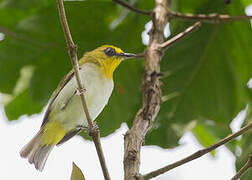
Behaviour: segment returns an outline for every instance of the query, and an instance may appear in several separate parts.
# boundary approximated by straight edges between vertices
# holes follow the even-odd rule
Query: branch
[[[136,59],[141,58],[145,58],[146,55],[145,52],[140,53],[136,54],[134,58]]]
[[[232,16],[224,14],[218,14],[214,13],[210,14],[183,14],[178,12],[170,11],[169,9],[168,13],[168,17],[171,19],[179,19],[190,20],[194,20],[203,22],[208,23],[221,23],[225,22],[234,21],[248,20],[252,19],[252,16],[240,15],[242,16]]]
[[[112,0],[116,3],[117,3],[126,8],[137,13],[143,14],[146,15],[151,15],[151,11],[142,10],[132,6],[127,3],[120,0]]]
[[[146,58],[144,71],[143,84],[143,100],[141,109],[137,113],[132,126],[130,130],[128,130],[124,138],[124,180],[132,180],[139,177],[140,153],[141,147],[143,143],[146,134],[150,128],[158,113],[161,105],[161,97],[160,66],[160,62],[163,56],[163,53],[159,51],[158,46],[159,44],[164,42],[164,38],[163,34],[164,28],[168,21],[167,10],[168,4],[167,0],[155,0],[156,7],[153,11],[152,16],[153,25],[151,30],[149,33],[150,38],[148,46],[145,52],[145,56]]]
[[[200,27],[201,23],[199,21],[197,22],[191,26],[186,29],[185,31],[178,34],[172,38],[163,43],[159,45],[160,50],[164,51],[165,50],[172,45],[177,41],[181,39],[187,35],[191,33],[199,27]]]
[[[78,87],[78,89],[87,121],[88,121],[90,132],[91,137],[92,137],[96,147],[97,153],[99,157],[100,163],[102,167],[104,177],[106,180],[110,180],[110,178],[105,161],[100,141],[100,133],[98,127],[97,129],[93,123],[93,122],[89,113],[86,101],[84,91],[85,93],[85,89],[82,82],[79,71],[79,67],[77,53],[77,47],[74,43],[72,39],[71,33],[68,25],[66,16],[64,8],[63,0],[57,0],[57,4],[59,13],[59,16],[62,27],[65,37],[66,40],[68,53],[70,57],[74,71]]]
[[[233,134],[229,135],[215,144],[207,148],[200,150],[185,158],[176,162],[159,169],[143,175],[143,179],[145,179],[145,180],[153,178],[166,172],[177,167],[189,162],[202,156],[214,150],[220,146],[225,144],[226,143],[239,136],[245,133],[252,128],[252,123],[250,123],[248,124],[242,128],[237,132]]]
[[[239,171],[231,180],[237,180],[250,168],[252,168],[252,154],[250,154],[247,162],[246,163]]]

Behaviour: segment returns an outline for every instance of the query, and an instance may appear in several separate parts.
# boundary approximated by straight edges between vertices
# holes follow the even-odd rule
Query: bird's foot
[[[84,88],[81,89],[77,88],[76,93],[76,95],[80,96],[80,95],[85,93],[86,91],[86,89]]]
[[[86,133],[88,130],[88,126],[80,125],[79,124],[76,128],[84,130]]]
[[[82,129],[87,133],[90,135],[88,136],[93,136],[97,134],[98,134],[99,130],[99,128],[95,121],[94,120],[93,125],[91,128],[90,126],[78,125],[77,128]]]
[[[94,120],[93,125],[91,128],[89,125],[88,130],[88,134],[91,136],[93,136],[99,133],[99,128],[95,121]]]

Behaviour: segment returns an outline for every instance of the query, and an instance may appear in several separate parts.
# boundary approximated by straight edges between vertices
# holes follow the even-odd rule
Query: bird
[[[34,164],[35,168],[40,171],[43,171],[46,162],[50,153],[55,146],[63,143],[79,133],[84,127],[88,127],[88,123],[83,109],[81,99],[79,96],[77,83],[73,68],[61,81],[49,100],[44,116],[42,124],[38,132],[30,141],[30,142],[23,147],[20,152],[21,157],[28,158],[29,163]],[[115,70],[123,60],[136,57],[136,55],[131,53],[125,53],[119,48],[112,45],[103,45],[95,49],[84,54],[84,55],[79,61],[79,69],[81,78],[85,87],[85,96],[89,112],[92,120],[95,120],[102,111],[108,102],[114,87],[113,74]]]

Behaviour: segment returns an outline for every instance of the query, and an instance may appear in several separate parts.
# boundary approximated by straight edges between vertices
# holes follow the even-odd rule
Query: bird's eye
[[[112,56],[116,55],[116,52],[114,48],[108,47],[110,48],[106,48],[104,51],[107,56]]]

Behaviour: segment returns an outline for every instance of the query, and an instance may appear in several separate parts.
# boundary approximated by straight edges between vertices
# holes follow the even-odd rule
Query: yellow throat
[[[104,45],[92,51],[88,52],[81,58],[79,62],[80,64],[81,65],[85,63],[93,63],[97,64],[100,68],[101,71],[104,75],[105,76],[110,79],[113,79],[113,73],[120,63],[122,62],[123,58],[124,57],[119,56],[115,56],[123,53],[123,51],[121,49],[111,45]]]

